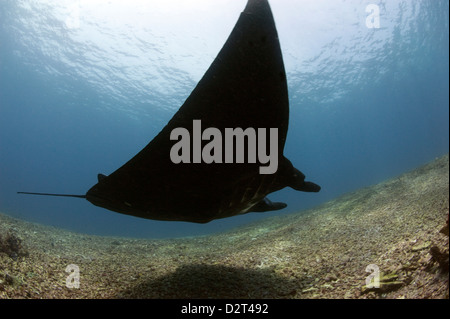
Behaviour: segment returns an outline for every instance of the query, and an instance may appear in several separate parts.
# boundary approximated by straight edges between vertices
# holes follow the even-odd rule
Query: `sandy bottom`
[[[208,236],[166,240],[149,240],[85,235],[16,219],[0,214],[0,298],[416,298],[448,298],[448,267],[449,237],[441,231],[448,222],[449,206],[449,159],[447,155],[411,172],[377,185],[350,193],[316,208],[296,214],[268,219],[227,232]],[[367,277],[378,279],[379,287],[369,287],[376,285],[376,281],[366,283]],[[79,289],[76,285],[77,269],[79,276]]]

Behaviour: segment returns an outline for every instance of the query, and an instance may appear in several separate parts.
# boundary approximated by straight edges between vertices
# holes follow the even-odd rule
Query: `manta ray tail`
[[[25,192],[16,192],[19,194],[37,195],[48,196],[54,196],[69,197],[82,198],[86,198],[86,195],[82,195],[66,194],[61,194],[43,193]]]

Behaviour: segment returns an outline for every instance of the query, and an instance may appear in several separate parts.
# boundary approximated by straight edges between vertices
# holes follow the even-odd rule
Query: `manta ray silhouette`
[[[267,0],[249,0],[229,37],[218,55],[185,102],[165,127],[150,143],[128,162],[108,176],[99,174],[97,183],[84,195],[19,192],[25,194],[78,197],[86,199],[93,204],[117,212],[149,219],[204,223],[216,219],[252,212],[261,212],[286,208],[286,203],[274,203],[267,199],[266,195],[288,186],[298,191],[317,192],[321,189],[314,183],[305,181],[305,175],[295,168],[283,153],[288,128],[289,110],[287,83],[282,56],[275,23]],[[274,128],[278,129],[277,170],[272,174],[259,173],[260,163],[216,163],[174,163],[170,157],[171,148],[178,142],[170,139],[171,130],[182,127],[193,136],[193,120],[201,120],[202,127],[214,127],[224,134],[226,128]]]

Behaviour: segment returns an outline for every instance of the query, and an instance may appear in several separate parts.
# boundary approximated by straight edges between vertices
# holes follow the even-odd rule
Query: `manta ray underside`
[[[84,195],[71,195],[40,193],[25,193],[39,195],[68,196],[85,198],[95,205],[117,212],[149,219],[196,222],[201,223],[249,212],[259,212],[282,209],[288,205],[281,203],[272,203],[266,195],[288,186],[296,190],[308,192],[319,192],[320,186],[304,180],[305,176],[284,157],[283,152],[288,128],[289,110],[287,83],[279,41],[273,17],[267,0],[249,0],[229,37],[216,58],[180,109],[156,137],[132,159],[108,176],[99,174],[97,183]],[[277,129],[276,144],[276,154],[272,154],[277,164],[276,172],[269,174],[261,174],[261,163],[248,161],[230,163],[225,160],[208,163],[201,161],[174,163],[170,152],[178,142],[170,136],[174,129],[182,128],[194,138],[197,133],[195,123],[201,123],[201,128],[214,128],[224,136],[229,128],[253,128],[259,133],[259,129]],[[202,139],[201,148],[207,144],[209,140]],[[271,142],[267,133],[266,146]],[[230,150],[223,146],[224,153]],[[189,158],[196,157],[193,151]],[[245,145],[250,145],[249,139]]]

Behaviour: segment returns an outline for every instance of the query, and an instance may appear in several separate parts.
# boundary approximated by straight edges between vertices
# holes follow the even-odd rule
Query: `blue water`
[[[103,1],[0,0],[0,211],[15,217],[91,234],[154,237],[193,236],[220,231],[264,217],[294,212],[312,207],[350,191],[377,183],[414,168],[448,152],[449,146],[449,5],[447,0],[373,1],[301,1],[271,1],[286,66],[290,98],[290,124],[285,154],[311,180],[323,186],[319,194],[303,193],[285,189],[269,196],[272,200],[285,201],[289,206],[283,211],[244,215],[203,224],[151,221],[110,212],[81,199],[16,195],[16,190],[84,194],[96,181],[97,173],[110,174],[138,152],[156,135],[184,101],[208,67],[231,31],[246,1],[207,0]],[[380,10],[380,28],[367,28],[368,4],[377,4]]]

